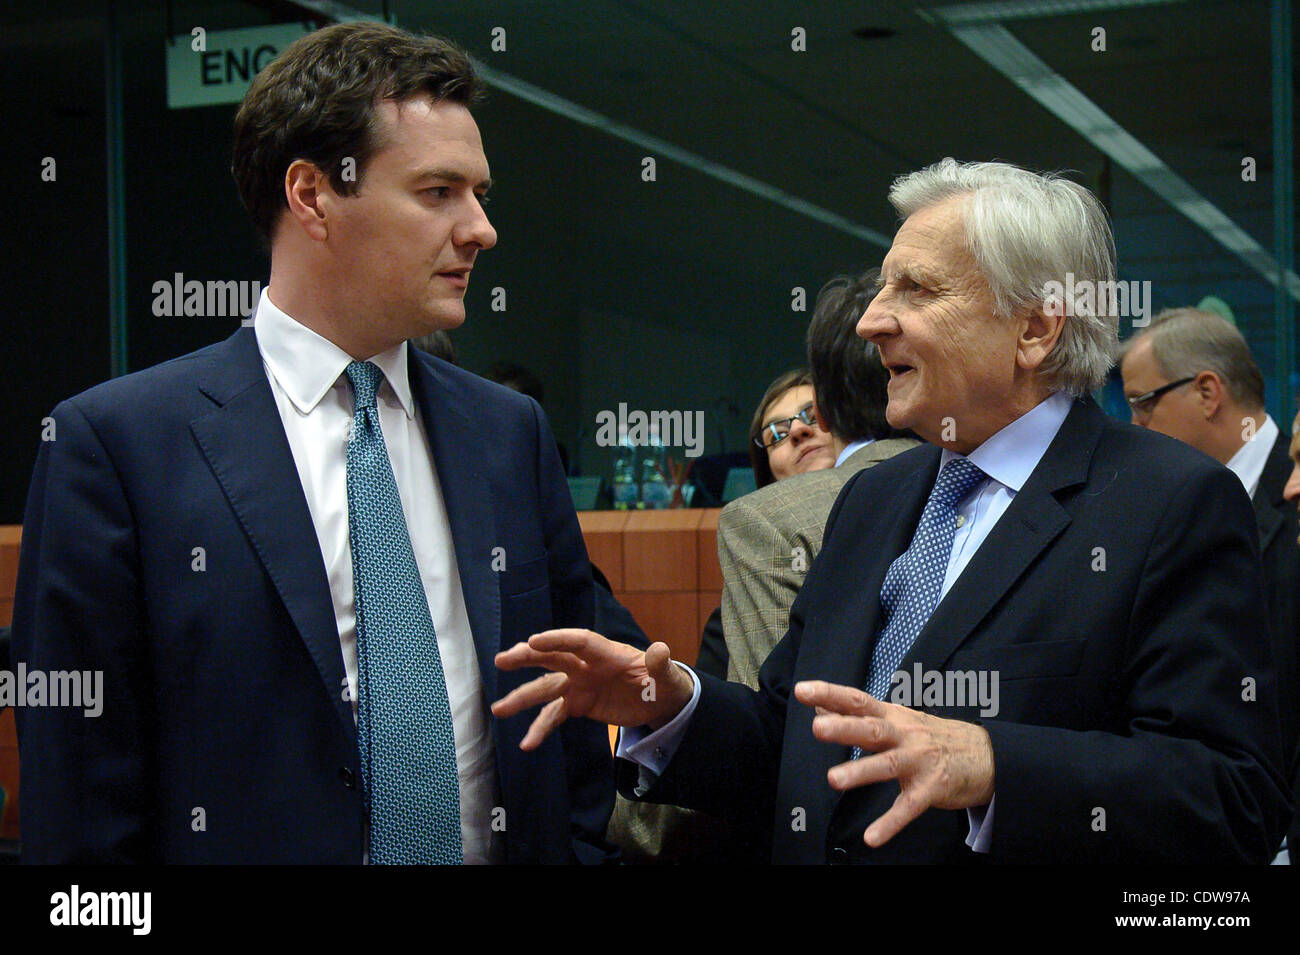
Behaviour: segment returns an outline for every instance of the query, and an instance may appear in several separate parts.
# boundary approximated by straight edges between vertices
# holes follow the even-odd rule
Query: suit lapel
[[[808,619],[791,685],[803,680],[823,680],[836,684],[865,687],[869,663],[880,624],[880,593],[887,568],[908,547],[937,474],[940,450],[928,445],[914,454],[912,467],[899,475],[893,492],[878,493],[859,518],[842,509],[831,539],[825,540],[818,561],[831,545],[834,564],[829,570],[838,584],[824,600],[834,611],[818,610],[818,617],[827,621],[811,630]],[[792,701],[786,712],[785,751],[794,761],[782,767],[782,788],[796,794],[796,804],[807,809],[807,832],[825,831],[843,797],[824,784],[829,768],[848,759],[851,747],[821,744],[811,734],[812,713]],[[821,855],[802,838],[790,834],[783,825],[778,841],[795,857],[810,862],[820,861]],[[870,446],[849,458],[842,467],[853,465]]]
[[[914,467],[899,477],[896,494],[888,500],[893,517],[882,531],[874,528],[869,532],[848,522],[852,519],[843,512],[834,532],[836,541],[849,539],[849,549],[834,558],[837,567],[861,568],[847,583],[841,608],[817,640],[807,640],[802,644],[795,680],[814,679],[861,687],[865,686],[868,667],[880,623],[880,593],[887,568],[909,545],[938,470],[939,449],[931,446],[916,454]],[[821,755],[818,769],[824,770],[845,758],[848,750],[818,745],[812,750]],[[878,515],[869,513],[863,516],[874,523]]]
[[[457,566],[486,699],[496,699],[497,671],[493,661],[501,645],[501,616],[500,593],[496,573],[493,569],[493,549],[500,544],[492,507],[491,487],[481,471],[473,450],[482,446],[485,436],[469,417],[469,399],[435,363],[425,359],[415,348],[408,348],[408,367],[411,385],[433,453],[436,476],[443,498],[452,534]]]
[[[1041,460],[936,609],[899,667],[906,670],[919,661],[926,669],[941,669],[987,614],[997,604],[1050,543],[1070,524],[1070,515],[1054,496],[1058,491],[1087,481],[1091,457],[1101,433],[1104,413],[1089,399],[1077,400]]]
[[[189,426],[250,542],[269,575],[320,674],[329,697],[350,739],[356,740],[351,706],[342,691],[345,674],[331,595],[320,547],[293,457],[263,366],[253,328],[242,328],[218,347],[200,376],[200,389],[218,405],[217,409],[192,421]]]
[[[1289,451],[1290,437],[1280,432],[1271,449],[1252,500],[1259,528],[1261,553],[1266,551],[1285,523],[1283,512],[1287,505],[1281,493],[1292,468]]]

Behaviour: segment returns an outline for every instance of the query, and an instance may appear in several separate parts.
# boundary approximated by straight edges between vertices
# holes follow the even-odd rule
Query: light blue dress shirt
[[[869,446],[876,439],[868,438],[868,439],[856,441],[846,445],[838,455],[834,466],[838,467],[844,463],[850,456],[862,448]]]

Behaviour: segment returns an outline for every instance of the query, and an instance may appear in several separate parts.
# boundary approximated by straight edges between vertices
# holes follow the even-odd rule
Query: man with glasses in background
[[[1224,464],[1238,476],[1251,498],[1259,528],[1283,741],[1291,758],[1290,773],[1294,794],[1300,787],[1297,735],[1300,729],[1297,659],[1300,614],[1297,609],[1297,591],[1300,586],[1300,552],[1295,543],[1295,517],[1282,494],[1292,467],[1289,451],[1290,435],[1283,434],[1265,410],[1263,377],[1240,330],[1220,315],[1189,307],[1162,311],[1148,328],[1128,340],[1121,350],[1121,373],[1134,424],[1177,438]],[[1288,843],[1295,847],[1300,816],[1293,818]]]

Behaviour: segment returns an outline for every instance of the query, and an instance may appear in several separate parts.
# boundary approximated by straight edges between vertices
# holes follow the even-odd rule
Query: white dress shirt
[[[940,600],[945,596],[1041,460],[1072,407],[1074,398],[1059,391],[993,435],[966,457],[989,477],[980,482],[957,509],[957,526]],[[663,771],[680,744],[699,699],[701,682],[691,669],[679,663],[691,674],[696,686],[691,699],[675,719],[658,730],[649,732],[647,727],[627,728],[620,732],[616,754],[639,764],[638,795],[647,790]],[[976,852],[987,852],[991,846],[993,801],[986,807],[968,810],[971,829],[966,842]],[[941,452],[940,469],[959,454],[946,449]]]
[[[1278,426],[1266,413],[1264,422],[1251,438],[1243,444],[1225,465],[1235,473],[1242,482],[1249,496],[1253,499],[1256,492],[1271,450],[1280,432]]]
[[[481,680],[457,565],[452,534],[431,451],[409,383],[406,342],[370,358],[385,376],[376,396],[378,416],[435,631],[449,699],[456,749],[464,862],[474,864],[500,860],[502,847],[492,831],[492,808],[498,805],[493,745]],[[346,677],[347,691],[356,719],[358,670],[353,575],[346,482],[346,450],[354,413],[353,389],[344,372],[353,359],[346,352],[283,312],[270,299],[270,288],[263,290],[253,324],[258,346],[301,482],[326,568]]]

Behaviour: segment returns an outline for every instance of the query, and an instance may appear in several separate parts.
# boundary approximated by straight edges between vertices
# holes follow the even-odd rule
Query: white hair
[[[1080,282],[1114,283],[1116,271],[1114,243],[1106,212],[1092,192],[1058,174],[1037,174],[1006,163],[961,163],[947,157],[934,165],[894,180],[888,197],[903,218],[950,198],[966,196],[962,217],[966,242],[993,295],[996,313],[1004,319],[1027,307],[1042,307],[1053,282],[1066,287],[1069,274],[1076,288]],[[1118,341],[1118,317],[1108,296],[1095,295],[1096,308],[1067,303],[1066,322],[1056,346],[1038,371],[1049,387],[1080,396],[1101,385],[1113,363]]]

